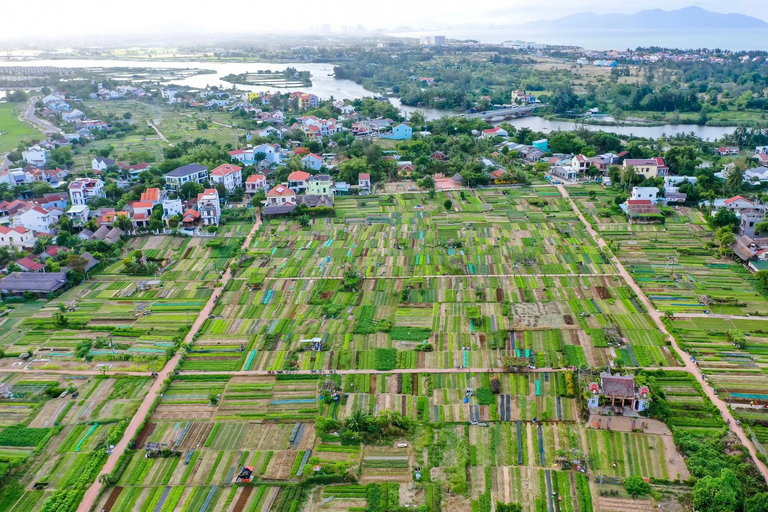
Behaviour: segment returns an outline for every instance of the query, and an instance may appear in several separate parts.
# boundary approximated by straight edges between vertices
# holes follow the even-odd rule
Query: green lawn
[[[4,153],[14,149],[23,141],[43,137],[42,133],[23,122],[18,120],[19,111],[23,106],[22,104],[8,103],[0,103],[0,153]]]

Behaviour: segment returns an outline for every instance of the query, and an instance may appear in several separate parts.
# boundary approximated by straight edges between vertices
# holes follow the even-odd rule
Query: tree
[[[27,101],[28,97],[27,93],[22,90],[17,90],[7,93],[6,98],[8,102],[22,102]]]
[[[419,110],[415,110],[417,111],[412,112],[410,116],[410,122],[413,127],[415,131],[420,129],[425,126],[426,122],[424,114]]]
[[[747,499],[744,504],[743,512],[763,512],[768,510],[768,492],[761,492],[763,493],[758,493]]]
[[[64,314],[60,312],[56,312],[53,316],[54,326],[58,329],[65,329],[69,324],[69,320]]]
[[[496,512],[522,512],[522,506],[518,503],[503,503],[497,501],[496,506]]]
[[[735,512],[741,500],[741,486],[735,474],[729,469],[723,469],[718,477],[714,477],[707,475],[702,478],[695,484],[693,492],[693,502],[694,510],[701,512]]]
[[[503,356],[501,361],[504,368],[510,370],[515,370],[527,367],[529,365],[529,361],[526,357],[507,356]]]
[[[85,268],[88,263],[88,259],[82,256],[74,254],[68,254],[67,257],[67,266],[70,266],[74,272],[81,274],[85,274]]]
[[[128,216],[124,214],[118,214],[114,220],[114,226],[120,229],[125,232],[130,232],[132,228],[132,223]]]
[[[309,227],[310,223],[310,217],[309,215],[305,213],[305,214],[299,216],[298,219],[299,225],[303,228],[305,228]]]
[[[744,169],[739,166],[735,166],[727,174],[723,187],[724,195],[731,196],[738,194],[743,187],[744,179]]]
[[[739,220],[735,212],[727,208],[719,208],[715,215],[708,219],[711,227],[715,229],[727,227],[733,230],[738,226]]]
[[[721,254],[725,254],[729,250],[731,245],[735,242],[735,236],[730,226],[720,227],[716,232],[715,237]]]
[[[451,210],[453,205],[451,200],[450,199],[446,199],[443,204],[444,208],[447,210]]]
[[[629,477],[625,479],[624,483],[624,487],[627,493],[629,494],[634,498],[640,496],[644,496],[650,493],[652,489],[649,483],[645,482],[642,477],[635,475]]]

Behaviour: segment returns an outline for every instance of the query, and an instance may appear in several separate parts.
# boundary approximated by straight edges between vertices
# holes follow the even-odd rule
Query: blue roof
[[[202,171],[207,171],[206,167],[199,164],[189,164],[173,170],[166,174],[166,176],[180,177],[187,176],[191,174],[195,174]]]

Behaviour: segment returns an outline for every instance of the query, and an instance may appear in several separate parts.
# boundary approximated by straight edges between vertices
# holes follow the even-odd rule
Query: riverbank
[[[706,121],[702,123],[701,113],[673,113],[669,114],[658,112],[634,111],[625,112],[620,120],[611,116],[603,117],[568,117],[553,115],[545,115],[540,117],[553,121],[577,123],[608,127],[623,126],[654,127],[668,125],[684,125],[734,128],[739,125],[756,126],[765,126],[768,122],[768,118],[765,112],[757,110],[730,112],[715,112],[706,114]]]

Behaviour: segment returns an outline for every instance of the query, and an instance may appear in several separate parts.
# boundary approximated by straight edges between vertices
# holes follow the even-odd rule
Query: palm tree
[[[367,426],[368,415],[361,410],[360,409],[356,409],[351,416],[347,418],[345,423],[347,428],[352,431],[356,432],[360,432],[365,430]]]

